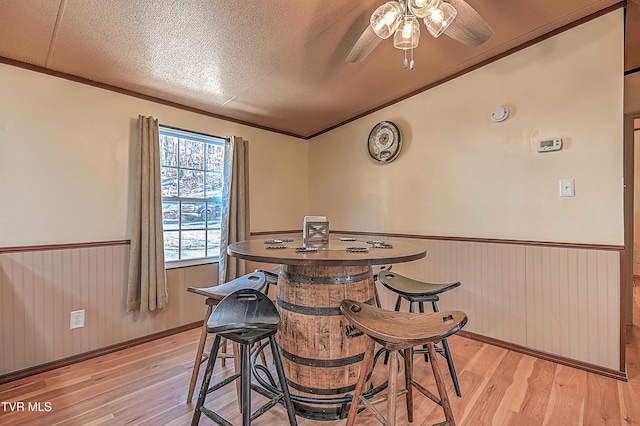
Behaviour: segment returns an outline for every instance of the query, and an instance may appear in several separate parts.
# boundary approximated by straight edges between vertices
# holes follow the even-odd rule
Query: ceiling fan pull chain
[[[404,69],[407,69],[408,67],[409,62],[408,61],[406,50],[404,50],[404,58],[403,65]]]
[[[409,65],[410,70],[413,70],[415,64],[413,54],[414,54],[414,50],[412,47],[411,52],[411,56],[410,67]]]

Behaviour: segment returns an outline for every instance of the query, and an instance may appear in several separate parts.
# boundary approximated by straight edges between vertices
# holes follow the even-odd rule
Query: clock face
[[[371,158],[380,163],[387,163],[393,161],[399,154],[401,147],[401,135],[399,129],[393,122],[383,121],[374,126],[369,135],[368,142],[368,151]]]

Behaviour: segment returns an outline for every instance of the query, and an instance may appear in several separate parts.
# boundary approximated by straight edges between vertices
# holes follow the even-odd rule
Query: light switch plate
[[[561,180],[560,181],[560,197],[571,197],[575,196],[574,181],[574,179],[563,179]]]

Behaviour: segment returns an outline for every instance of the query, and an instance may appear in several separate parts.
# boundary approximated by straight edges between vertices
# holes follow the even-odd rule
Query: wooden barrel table
[[[344,266],[324,267],[300,265],[284,265],[278,281],[277,302],[282,320],[276,337],[282,352],[283,363],[291,394],[298,397],[293,399],[296,411],[305,417],[315,419],[340,418],[343,408],[341,402],[329,403],[323,401],[342,397],[354,391],[359,377],[366,347],[365,335],[352,328],[340,312],[339,307],[342,300],[349,299],[375,304],[372,270],[370,266]],[[312,399],[317,401],[303,402]]]
[[[361,371],[366,343],[365,336],[352,327],[339,311],[341,301],[347,299],[374,304],[375,294],[372,265],[385,265],[416,260],[426,256],[426,250],[421,246],[400,241],[378,243],[362,237],[358,239],[331,239],[327,245],[315,251],[300,251],[304,246],[301,238],[294,239],[248,240],[229,245],[228,253],[239,258],[260,262],[281,264],[278,281],[276,303],[281,316],[281,322],[276,339],[281,350],[285,374],[297,415],[315,420],[335,420],[345,417],[347,405],[360,375],[371,373]]]

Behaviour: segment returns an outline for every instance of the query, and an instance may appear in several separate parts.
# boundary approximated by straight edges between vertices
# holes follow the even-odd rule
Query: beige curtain
[[[163,235],[162,211],[158,120],[151,117],[138,116],[138,139],[135,202],[133,232],[131,243],[128,276],[127,299],[127,311],[132,311],[138,309],[142,312],[151,311],[162,308],[168,303],[168,292],[165,269]]]
[[[227,210],[228,214],[224,214],[221,225],[221,235],[219,269],[219,283],[223,283],[244,275],[246,271],[245,262],[227,254],[227,247],[230,243],[249,239],[250,235],[249,196],[249,177],[248,142],[239,137],[230,137],[225,146],[225,163],[224,167],[223,202],[227,203]]]

